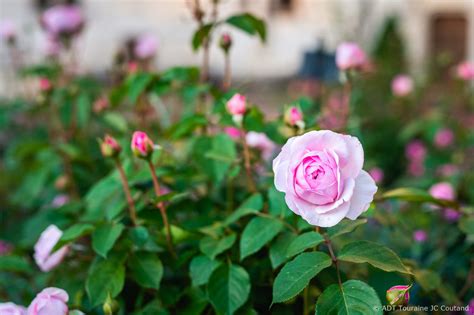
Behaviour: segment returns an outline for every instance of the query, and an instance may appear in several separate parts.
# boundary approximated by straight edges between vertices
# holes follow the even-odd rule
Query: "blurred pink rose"
[[[16,35],[16,29],[14,23],[10,20],[2,20],[4,21],[0,21],[0,38],[6,41],[10,41],[14,39]]]
[[[265,135],[267,134],[251,131],[246,134],[246,141],[249,147],[254,148],[260,150],[262,154],[262,158],[265,160],[269,160],[272,156],[276,148],[276,144]]]
[[[52,87],[52,85],[49,79],[43,77],[39,79],[39,89],[44,92],[45,92],[49,91]]]
[[[143,59],[147,59],[153,57],[156,53],[158,46],[158,42],[155,36],[154,36],[150,34],[146,34],[137,38],[137,40],[134,49],[134,53],[138,58]]]
[[[449,208],[445,208],[443,212],[443,216],[446,220],[450,222],[454,222],[458,221],[461,216],[460,212],[454,209]]]
[[[274,180],[276,189],[285,193],[285,199],[288,206],[292,211],[301,216],[310,224],[323,227],[330,227],[335,225],[345,217],[354,220],[369,208],[377,188],[373,179],[366,171],[362,170],[364,159],[364,154],[362,146],[356,137],[336,133],[326,130],[320,131],[311,131],[305,134],[289,139],[273,162]]]
[[[408,169],[408,173],[413,176],[418,177],[422,176],[424,174],[425,170],[424,164],[423,160],[419,161],[417,160],[413,160],[409,162]]]
[[[421,243],[425,242],[427,239],[427,233],[423,230],[419,229],[421,230],[416,230],[413,234],[413,238],[416,242]]]
[[[224,132],[230,137],[235,140],[239,139],[241,137],[242,133],[242,131],[238,128],[229,126],[224,128]]]
[[[458,170],[458,168],[456,165],[452,164],[446,164],[439,166],[437,169],[437,173],[442,176],[447,177],[454,175]]]
[[[26,313],[27,309],[25,307],[17,305],[11,302],[6,302],[8,303],[0,303],[0,315],[26,315]]]
[[[10,253],[11,252],[13,248],[11,244],[5,241],[1,240],[0,241],[0,256],[6,255]]]
[[[56,208],[58,208],[64,205],[69,202],[69,196],[64,194],[60,194],[60,195],[55,196],[53,200],[52,201],[52,206]]]
[[[455,193],[455,191],[453,187],[450,183],[446,182],[441,182],[432,186],[429,191],[432,197],[439,199],[449,200],[453,200],[456,198]]]
[[[146,158],[150,157],[154,150],[154,144],[153,142],[148,136],[145,132],[139,131],[135,131],[132,138],[131,146],[133,153],[137,156],[142,158]]]
[[[408,95],[411,94],[414,85],[411,77],[407,75],[397,75],[393,80],[391,85],[392,89],[392,93],[396,96],[403,97]]]
[[[61,263],[70,248],[67,245],[59,249],[53,253],[52,251],[54,247],[62,236],[63,232],[58,228],[54,225],[50,225],[41,235],[34,247],[34,257],[35,261],[38,266],[43,272],[47,272],[51,270]]]
[[[369,173],[373,179],[374,179],[375,183],[380,183],[382,182],[384,178],[384,174],[383,170],[377,167],[375,167],[371,169],[370,168]]]
[[[93,107],[93,111],[96,113],[100,113],[107,109],[110,105],[109,100],[107,97],[104,96],[99,98],[94,102]]]
[[[58,56],[61,50],[61,45],[59,41],[53,37],[51,36],[47,36],[42,43],[41,49],[43,54],[48,57],[53,57]]]
[[[345,95],[341,93],[332,93],[327,101],[323,106],[319,123],[321,128],[325,129],[336,130],[343,130],[347,124],[348,119],[349,115],[349,98]]]
[[[366,53],[355,43],[345,42],[340,44],[337,48],[336,53],[336,63],[339,69],[344,71],[345,70],[353,69],[362,67],[367,61]]]
[[[83,25],[84,21],[82,11],[80,7],[76,5],[61,5],[63,4],[51,7],[44,11],[42,15],[41,20],[43,26],[46,30],[51,35],[55,37],[63,35],[71,35],[80,31]]]
[[[136,62],[129,62],[127,65],[127,69],[128,73],[132,74],[137,72],[139,67],[138,68],[138,63]]]
[[[474,80],[474,63],[469,61],[465,61],[457,66],[457,75],[460,79],[468,81],[469,80]]]
[[[435,135],[434,142],[435,146],[439,148],[445,148],[449,146],[453,143],[454,139],[454,134],[452,130],[447,128],[443,128],[438,131]]]
[[[417,160],[419,161],[424,159],[426,155],[427,151],[425,145],[419,140],[412,140],[406,147],[405,153],[406,157],[410,160]]]
[[[51,287],[43,290],[39,293],[31,303],[27,311],[27,315],[67,315],[69,311],[67,304],[69,297],[66,291],[58,288]]]
[[[242,115],[245,113],[246,109],[246,97],[242,95],[237,93],[228,101],[226,105],[228,112],[232,115]]]

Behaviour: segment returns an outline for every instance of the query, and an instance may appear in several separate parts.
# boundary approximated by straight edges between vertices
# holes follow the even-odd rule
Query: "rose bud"
[[[243,118],[244,113],[245,115],[246,109],[246,97],[242,95],[237,93],[226,103],[227,110],[233,117],[234,122],[238,125],[241,125]]]
[[[43,13],[41,17],[41,23],[45,30],[52,36],[56,38],[73,35],[81,31],[84,23],[84,19],[81,8],[76,5],[64,5],[60,4],[49,8],[45,11]]]
[[[362,169],[364,160],[364,153],[362,145],[356,137],[340,134],[327,130],[308,132],[300,136],[290,138],[282,148],[280,153],[273,161],[274,183],[277,190],[285,193],[285,200],[290,210],[299,215],[311,225],[323,227],[332,227],[346,217],[353,221],[369,208],[377,188],[373,179],[367,172]]]
[[[284,116],[284,120],[286,124],[292,127],[297,127],[301,130],[304,129],[305,125],[303,118],[303,114],[300,108],[295,106],[291,106],[285,111]]]
[[[219,45],[225,53],[229,53],[228,52],[232,45],[232,38],[229,33],[225,33],[220,37],[219,44]]]
[[[40,91],[45,92],[47,92],[51,90],[52,86],[51,82],[46,78],[40,78],[39,81],[39,87]]]
[[[353,69],[359,69],[367,62],[367,58],[365,52],[355,43],[348,42],[344,42],[337,47],[336,54],[336,63],[339,69],[343,71]]]
[[[391,305],[408,305],[410,297],[409,290],[412,286],[413,285],[396,285],[387,290],[386,295],[387,300],[390,304]]]
[[[369,173],[376,183],[380,183],[382,182],[384,178],[384,174],[383,170],[378,167],[373,167],[373,168],[369,170]]]
[[[146,159],[150,158],[154,150],[154,144],[150,138],[149,138],[145,132],[139,131],[135,131],[132,138],[131,147],[133,152],[135,156]]]
[[[243,132],[239,129],[238,128],[229,126],[224,128],[224,132],[231,138],[234,140],[240,139],[241,135],[242,137]]]
[[[269,139],[265,133],[261,133],[253,131],[251,131],[246,134],[246,141],[249,147],[258,149],[261,153],[264,160],[269,160],[273,155],[277,147],[275,143],[270,139]]]
[[[438,130],[435,135],[434,142],[435,146],[440,149],[448,147],[453,143],[454,139],[454,134],[452,130],[447,128],[443,128],[439,130]]]
[[[110,157],[114,158],[118,156],[122,149],[119,143],[114,138],[109,135],[105,135],[104,139],[100,141],[100,147],[102,155],[107,158]]]
[[[27,315],[67,315],[69,311],[67,304],[66,304],[69,299],[68,294],[64,290],[57,288],[51,287],[43,290],[37,295],[28,308]]]
[[[52,251],[55,246],[60,239],[63,233],[61,230],[54,225],[50,225],[41,235],[34,247],[34,257],[35,261],[38,266],[43,272],[47,272],[51,270],[61,263],[65,256],[69,250],[69,246],[64,246],[53,253]]]
[[[436,184],[435,184],[430,188],[429,192],[433,198],[448,200],[453,200],[456,198],[456,194],[454,189],[453,187],[450,183],[446,182],[441,182]]]
[[[458,78],[459,78],[466,81],[473,80],[474,80],[474,64],[473,62],[465,61],[457,66],[457,74]]]
[[[0,314],[3,315],[26,315],[26,311],[27,311],[25,307],[17,305],[11,302],[6,302],[8,303],[0,303]]]
[[[143,60],[153,58],[156,53],[158,46],[158,42],[154,35],[146,34],[139,37],[138,38],[135,45],[134,49],[134,53],[136,57]]]
[[[413,234],[413,239],[418,243],[422,243],[426,241],[428,237],[426,231],[419,229],[421,230],[416,230]]]
[[[109,101],[107,97],[100,97],[94,102],[93,107],[93,111],[98,114],[99,113],[103,112],[105,110],[109,107]]]
[[[412,92],[413,88],[413,80],[407,75],[397,75],[393,80],[391,85],[392,91],[392,93],[396,96],[400,97],[404,97],[408,95]]]

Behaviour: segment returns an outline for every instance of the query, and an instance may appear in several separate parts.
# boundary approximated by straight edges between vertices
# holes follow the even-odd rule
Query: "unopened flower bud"
[[[52,85],[49,79],[43,77],[39,79],[39,89],[43,92],[47,92],[51,90],[52,86]]]
[[[108,294],[107,298],[104,303],[103,306],[103,311],[105,315],[113,315],[118,309],[118,305],[117,301],[111,298],[110,294]]]
[[[232,115],[242,115],[245,113],[246,109],[246,97],[242,95],[237,93],[228,101],[226,105],[228,112]]]
[[[390,304],[391,305],[408,305],[408,303],[410,298],[409,289],[413,286],[411,285],[396,285],[387,290],[386,295],[387,300]]]
[[[154,144],[152,141],[145,132],[139,131],[135,131],[132,138],[131,147],[133,152],[135,156],[146,159],[150,158],[154,150]]]
[[[219,42],[219,46],[222,48],[225,53],[229,53],[228,52],[232,45],[232,38],[229,33],[224,33],[220,38]]]
[[[292,127],[297,127],[300,129],[304,129],[305,124],[303,118],[303,114],[300,108],[299,108],[295,106],[291,106],[289,107],[288,107],[284,114],[284,120],[286,124]]]
[[[102,141],[100,143],[101,152],[104,157],[117,157],[121,151],[121,147],[119,143],[114,138],[109,135],[106,135]]]

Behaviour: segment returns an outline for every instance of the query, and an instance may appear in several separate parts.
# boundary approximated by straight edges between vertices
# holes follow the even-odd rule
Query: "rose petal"
[[[355,180],[355,186],[354,191],[352,197],[350,201],[350,207],[349,211],[346,216],[351,220],[355,220],[359,215],[367,210],[369,206],[373,199],[373,197],[377,190],[377,186],[372,178],[366,171],[362,170],[359,175]]]

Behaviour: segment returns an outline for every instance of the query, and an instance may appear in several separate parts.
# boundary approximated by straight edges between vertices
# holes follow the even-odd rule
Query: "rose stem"
[[[244,164],[246,172],[247,179],[250,191],[253,193],[257,192],[257,190],[254,181],[253,181],[251,169],[250,154],[249,148],[245,137],[245,131],[242,127],[242,133],[241,138],[243,146]]]
[[[171,230],[168,220],[168,219],[164,203],[161,201],[157,204],[158,208],[159,208],[166,231],[166,238],[168,247],[173,256],[176,257],[176,256],[173,245]],[[161,191],[159,183],[156,175],[156,171],[154,165],[149,159],[148,164],[151,172],[155,193],[158,198],[161,194]]]
[[[325,239],[325,243],[327,246],[333,263],[336,269],[338,280],[339,285],[342,291],[342,283],[341,278],[338,261],[334,253],[334,252],[331,241],[327,234],[325,233],[323,233],[324,239]]]
[[[223,85],[223,89],[226,91],[230,88],[231,84],[231,71],[230,56],[229,52],[226,52],[225,55],[225,68]]]
[[[131,195],[130,189],[128,183],[123,167],[119,159],[120,158],[115,158],[115,163],[120,175],[121,182],[122,184],[123,190],[125,194],[128,205],[128,207],[130,218],[132,222],[133,226],[137,226],[137,219],[136,210],[133,199]]]

